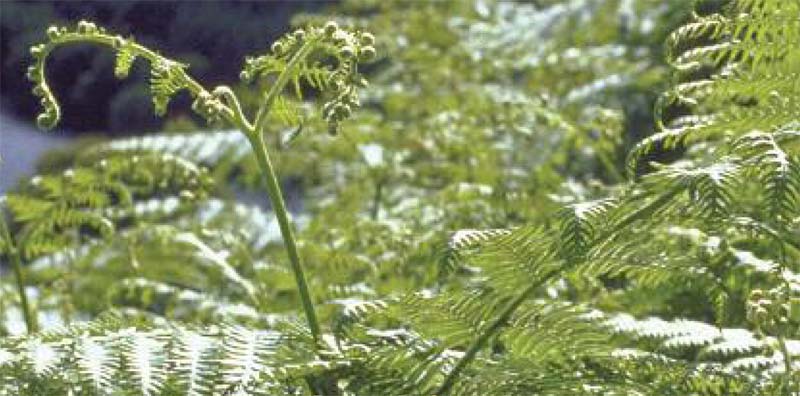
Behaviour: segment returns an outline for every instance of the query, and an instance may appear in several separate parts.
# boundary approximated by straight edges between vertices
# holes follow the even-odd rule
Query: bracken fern
[[[74,31],[50,29],[51,42],[36,49],[31,75],[46,109],[38,123],[52,127],[61,112],[44,80],[44,59],[55,46],[85,39],[117,50],[116,76],[124,77],[136,57],[152,62],[152,94],[157,113],[166,110],[171,96],[186,88],[195,98],[194,108],[209,121],[224,121],[243,131],[167,134],[116,140],[80,150],[70,173],[43,175],[1,201],[10,223],[0,249],[18,270],[17,290],[0,287],[0,314],[19,299],[33,330],[38,311],[56,311],[69,326],[5,338],[0,345],[0,394],[42,394],[489,395],[788,395],[800,392],[800,165],[797,130],[799,9],[797,1],[737,0],[718,7],[702,3],[690,21],[667,37],[666,57],[675,81],[656,103],[657,133],[634,145],[626,159],[630,181],[625,181],[624,121],[635,116],[625,102],[659,86],[646,26],[690,9],[678,3],[655,8],[648,1],[571,1],[548,2],[548,7],[485,2],[397,3],[346,2],[342,7],[354,16],[339,20],[381,32],[379,37],[333,24],[298,29],[275,42],[270,54],[247,59],[241,76],[249,88],[267,81],[268,92],[255,98],[256,118],[243,116],[253,106],[224,86],[207,91],[188,78],[186,66],[84,22]],[[296,243],[266,146],[273,146],[280,174],[300,177],[307,203]],[[235,180],[270,192],[272,212],[226,200],[225,184]],[[373,44],[389,53],[367,88],[357,64],[376,55]],[[322,116],[312,116],[301,103],[306,89],[322,90]],[[28,283],[41,291],[34,304],[24,303]],[[345,134],[334,141],[314,130]],[[276,243],[282,240],[288,249],[288,264]],[[304,16],[298,22],[319,22],[320,16]]]

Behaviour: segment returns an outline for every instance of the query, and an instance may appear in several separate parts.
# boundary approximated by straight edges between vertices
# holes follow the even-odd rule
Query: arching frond
[[[723,12],[701,17],[673,32],[667,41],[667,58],[676,70],[679,81],[672,89],[664,94],[657,105],[657,122],[662,123],[661,117],[672,105],[684,106],[693,114],[689,117],[682,117],[682,111],[675,120],[692,120],[689,124],[681,125],[677,122],[639,143],[629,157],[633,164],[653,149],[668,149],[704,140],[718,140],[726,134],[743,135],[753,131],[772,132],[795,119],[800,101],[796,75],[800,59],[797,43],[800,36],[800,22],[796,16],[799,12],[797,2],[763,2],[735,1],[726,6]],[[710,68],[710,73],[697,73],[703,68]]]

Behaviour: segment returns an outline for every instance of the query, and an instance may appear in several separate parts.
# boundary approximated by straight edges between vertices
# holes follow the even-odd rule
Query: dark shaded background
[[[0,103],[3,112],[22,120],[34,120],[40,109],[37,98],[30,93],[31,83],[23,76],[31,60],[29,49],[31,45],[44,41],[47,27],[54,24],[74,26],[81,19],[89,20],[124,36],[133,35],[137,41],[170,57],[191,64],[190,73],[206,85],[236,83],[245,55],[266,51],[273,40],[289,28],[290,18],[299,12],[320,10],[334,2],[294,0],[272,1],[0,1],[0,58],[2,65],[0,76]],[[83,132],[104,133],[113,136],[160,129],[164,121],[154,116],[146,81],[150,69],[143,63],[137,62],[127,79],[120,81],[113,77],[114,55],[108,50],[90,46],[73,46],[56,50],[49,59],[47,73],[49,82],[63,108],[70,109],[63,112],[59,127],[74,135]],[[172,114],[189,116],[189,98],[184,94],[177,97],[170,105]]]

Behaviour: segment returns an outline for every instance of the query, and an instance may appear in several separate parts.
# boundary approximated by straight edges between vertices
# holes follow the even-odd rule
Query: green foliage
[[[123,391],[142,395],[169,394],[199,395],[237,392],[249,394],[270,394],[290,392],[301,370],[314,371],[314,363],[300,363],[296,368],[294,358],[300,354],[292,345],[296,342],[280,332],[267,330],[255,330],[229,325],[199,330],[177,326],[143,327],[130,327],[123,317],[110,317],[105,320],[71,328],[67,331],[9,340],[0,354],[6,379],[21,386],[3,389],[8,392],[42,393],[79,392],[83,394],[106,394]],[[272,365],[266,366],[265,361],[272,361]]]
[[[123,218],[131,211],[134,199],[163,195],[204,195],[210,181],[195,164],[169,154],[150,153],[145,155],[123,156],[112,153],[106,155],[92,156],[74,169],[68,169],[60,175],[38,176],[32,179],[23,195],[9,194],[4,202],[15,220],[23,224],[17,235],[17,246],[24,258],[31,259],[44,254],[56,252],[76,240],[96,234],[108,238],[114,233],[114,222],[112,217]]]
[[[798,2],[764,1],[735,1],[728,5],[723,13],[697,17],[694,21],[674,31],[667,40],[667,59],[676,71],[674,87],[663,94],[656,105],[656,119],[659,124],[670,122],[671,126],[639,143],[632,153],[631,159],[635,160],[655,147],[671,148],[724,136],[728,139],[755,131],[771,132],[796,120],[795,116],[799,102],[795,76],[800,64],[800,53],[797,49],[797,38],[800,31],[796,16],[800,11]],[[681,107],[671,121],[662,116],[674,107]]]
[[[690,9],[678,2],[654,9],[648,1],[553,1],[544,6],[449,2],[434,3],[346,2],[336,24],[317,23],[328,16],[301,16],[297,23],[325,26],[300,28],[277,41],[269,54],[245,61],[244,87],[205,90],[188,77],[183,67],[139,46],[118,46],[118,76],[139,56],[152,62],[154,102],[163,109],[176,90],[187,88],[196,100],[195,109],[209,120],[225,122],[242,131],[155,135],[101,143],[79,150],[69,171],[43,176],[3,200],[12,233],[0,246],[6,258],[21,257],[27,285],[36,288],[38,313],[58,316],[67,328],[9,337],[0,343],[0,391],[9,394],[75,393],[94,394],[559,395],[789,395],[800,391],[800,154],[795,107],[799,89],[788,77],[797,73],[797,2],[743,0],[698,7],[705,12],[665,36]],[[648,112],[648,92],[662,89],[659,42],[664,38],[675,80],[655,106],[658,132],[636,144],[639,114]],[[296,193],[298,239],[294,239],[266,146],[275,154],[275,167]],[[270,194],[271,212],[235,201],[241,185]],[[79,37],[104,44],[113,37],[85,25],[76,33],[57,31],[57,39]],[[321,89],[322,114],[316,115],[303,101],[304,90]],[[379,57],[366,87],[356,61]],[[1,288],[0,315],[12,309],[13,288]],[[60,110],[47,102],[46,121]],[[48,102],[45,81],[33,79]],[[342,131],[335,141],[325,134],[324,130]]]

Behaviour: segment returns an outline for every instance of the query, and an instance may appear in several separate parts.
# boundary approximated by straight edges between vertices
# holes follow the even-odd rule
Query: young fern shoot
[[[307,284],[278,178],[274,171],[263,135],[269,127],[268,115],[284,93],[288,84],[292,83],[298,96],[302,95],[300,87],[303,82],[320,91],[327,100],[322,109],[323,118],[328,122],[330,133],[335,134],[341,122],[350,116],[354,108],[359,106],[358,89],[367,85],[358,71],[358,63],[371,60],[375,56],[374,39],[371,34],[339,28],[335,22],[329,22],[323,27],[309,27],[287,34],[272,45],[271,53],[254,58],[248,58],[240,77],[247,82],[257,78],[274,78],[271,87],[264,95],[256,115],[251,119],[244,114],[238,99],[231,88],[221,85],[209,91],[187,74],[188,65],[167,58],[137,43],[132,39],[112,34],[90,22],[80,21],[75,29],[51,27],[47,30],[48,42],[31,47],[34,64],[28,68],[28,77],[34,84],[33,93],[39,97],[44,111],[37,117],[37,125],[44,129],[51,129],[59,122],[61,112],[58,103],[46,81],[45,68],[47,58],[52,51],[65,45],[90,43],[108,47],[116,51],[115,76],[125,79],[135,59],[142,58],[149,62],[151,67],[150,87],[156,115],[165,115],[170,98],[181,90],[187,90],[195,100],[191,108],[210,122],[222,120],[238,128],[247,138],[251,145],[267,186],[269,199],[278,222],[307,321],[313,337],[319,342],[321,331]]]

